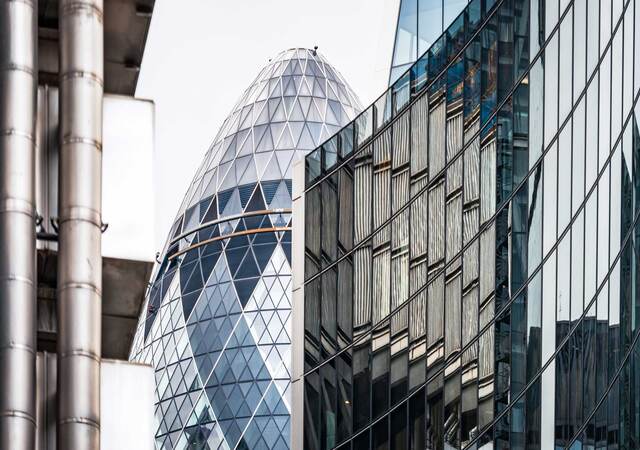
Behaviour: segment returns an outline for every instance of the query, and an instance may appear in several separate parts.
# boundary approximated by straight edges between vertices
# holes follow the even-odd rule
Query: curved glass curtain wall
[[[448,26],[468,4],[468,0],[400,0],[390,75],[390,84],[394,83],[401,74],[405,71],[429,48]]]
[[[637,112],[640,83],[640,3],[633,0],[606,2],[591,0],[474,0],[429,50],[380,99],[340,133],[307,157],[305,203],[305,449],[434,448],[640,448],[640,350],[638,342],[640,223],[640,135]]]
[[[274,57],[246,90],[223,124],[187,191],[152,279],[131,352],[131,360],[153,364],[156,370],[156,449],[288,449],[290,432],[291,226],[291,165],[355,116],[360,108],[355,95],[340,74],[317,51],[304,49],[290,49]]]

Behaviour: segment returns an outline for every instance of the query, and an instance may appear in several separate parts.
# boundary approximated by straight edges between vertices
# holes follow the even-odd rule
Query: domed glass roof
[[[290,49],[274,57],[246,90],[225,121],[209,149],[184,198],[154,274],[133,344],[131,359],[152,364],[156,370],[156,448],[184,448],[223,449],[288,449],[290,402],[291,266],[291,173],[293,161],[315,148],[355,117],[360,108],[358,100],[341,75],[316,50]]]

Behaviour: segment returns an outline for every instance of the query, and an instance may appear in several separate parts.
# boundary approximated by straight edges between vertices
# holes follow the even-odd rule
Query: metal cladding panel
[[[123,361],[102,359],[101,367],[101,450],[153,450],[153,394],[155,381],[153,368],[149,365],[128,363]]]
[[[108,257],[144,261],[151,261],[155,251],[153,226],[150,226],[154,217],[153,172],[154,140],[155,134],[155,106],[153,102],[124,96],[106,95],[103,104],[103,186],[103,221],[110,225],[103,237],[103,255]]]

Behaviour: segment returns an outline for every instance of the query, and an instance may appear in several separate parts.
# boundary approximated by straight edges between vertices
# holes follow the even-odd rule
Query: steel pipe
[[[35,376],[36,310],[35,279],[36,273],[35,240],[35,130],[37,87],[37,35],[36,0],[0,0],[0,389],[0,449],[14,450],[33,449],[35,445],[35,403],[36,381]]]
[[[100,436],[101,295],[102,273],[101,240],[102,113],[103,85],[103,0],[59,0],[60,78],[60,137],[59,184],[58,327],[58,450],[99,449]]]

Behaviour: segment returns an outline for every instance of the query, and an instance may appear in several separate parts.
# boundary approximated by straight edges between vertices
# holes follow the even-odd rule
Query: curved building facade
[[[393,84],[422,54],[430,48],[433,44],[467,5],[469,0],[400,0],[392,58],[389,83]]]
[[[131,360],[152,363],[156,370],[156,449],[288,449],[290,430],[291,290],[291,165],[351,120],[359,110],[359,101],[341,75],[316,50],[290,49],[273,58],[244,93],[226,120],[208,151],[184,198],[152,280],[131,353]]]
[[[638,121],[640,90],[640,0],[472,0],[432,46],[372,105],[337,135],[354,139],[331,138],[294,169],[294,212],[306,218],[293,223],[294,309],[294,343],[304,342],[293,354],[294,369],[304,364],[302,378],[294,373],[294,420],[304,424],[293,428],[292,447],[308,450],[428,449],[432,450],[547,449],[640,449],[640,223],[640,132]],[[306,186],[297,191],[305,172]]]

